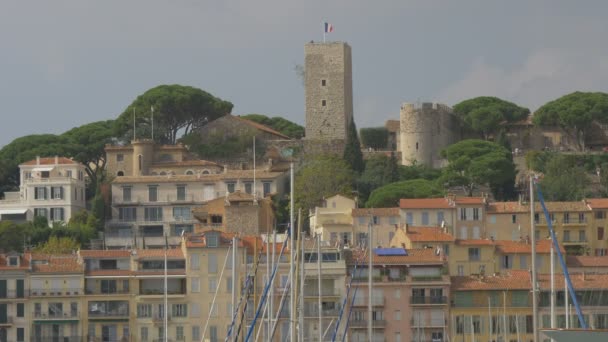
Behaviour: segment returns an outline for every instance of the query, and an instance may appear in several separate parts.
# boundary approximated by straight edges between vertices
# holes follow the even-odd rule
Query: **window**
[[[192,339],[195,340],[200,340],[200,326],[192,326]]]
[[[173,216],[175,220],[190,220],[191,218],[191,208],[189,207],[174,207],[173,210]]]
[[[351,233],[348,233],[344,232],[339,234],[341,234],[341,239],[343,244],[349,244],[351,240]]]
[[[479,261],[480,259],[480,252],[479,248],[470,248],[468,249],[469,261]]]
[[[54,199],[63,199],[64,195],[63,194],[63,187],[51,187],[51,198]]]
[[[466,208],[460,208],[460,220],[467,220]]]
[[[520,269],[524,270],[528,269],[527,262],[527,256],[525,255],[520,255]]]
[[[147,341],[148,339],[148,328],[146,327],[141,327],[140,333],[140,337],[142,340],[143,341]],[[94,330],[95,326],[96,325],[91,325],[88,327],[93,327]]]
[[[187,317],[187,304],[172,304],[172,316],[175,317]]]
[[[116,280],[110,280],[102,279],[101,282],[101,293],[105,294],[109,294],[116,293],[117,291],[117,285]]]
[[[378,216],[374,215],[373,217],[372,215],[372,221],[373,225],[378,225],[380,220]]]
[[[63,221],[64,219],[64,208],[51,208],[50,215],[50,220],[53,221]]]
[[[25,303],[17,303],[17,317],[24,317]]]
[[[605,219],[606,217],[606,212],[604,211],[596,211],[595,214],[595,218],[598,219]]]
[[[132,195],[131,197],[132,192],[132,188],[129,186],[124,186],[126,187],[122,187],[123,202],[131,202],[132,200]]]
[[[424,225],[429,225],[429,213],[427,212],[422,212],[422,220],[421,224]]]
[[[579,213],[579,223],[584,223],[586,222],[585,215],[584,213]]]
[[[596,249],[595,250],[595,256],[604,256],[608,255],[608,249],[604,248],[598,248]]]
[[[132,222],[136,221],[136,208],[134,207],[120,207],[119,210],[119,220],[125,222]]]
[[[395,310],[394,315],[394,320],[396,321],[400,321],[401,319],[401,311],[399,310]]]
[[[265,198],[268,194],[270,194],[271,190],[271,183],[269,182],[263,182],[263,194]]]
[[[413,213],[407,212],[406,215],[406,222],[408,225],[412,225],[414,220],[413,219]]]
[[[158,187],[156,186],[149,186],[148,189],[148,197],[149,202],[156,202],[158,199]]]
[[[148,317],[152,317],[152,305],[150,304],[138,304],[137,307],[137,317],[144,318]]]
[[[162,208],[160,207],[145,207],[144,210],[145,221],[151,222],[162,221]]]
[[[24,175],[25,179],[32,179],[32,173],[29,171],[25,172],[24,171]]]
[[[461,227],[460,231],[461,235],[460,233],[460,239],[467,239],[468,233],[467,235],[468,231],[467,227]]]
[[[199,254],[191,254],[190,257],[190,266],[191,270],[198,270],[200,267],[200,258]]]
[[[196,293],[200,292],[200,278],[196,277],[192,277],[194,278],[191,278],[191,287],[190,291],[194,293]]]
[[[510,255],[503,255],[501,259],[502,262],[501,265],[503,269],[511,269],[512,267],[513,261],[513,257]]]
[[[143,164],[143,157],[142,155],[138,155],[138,169],[141,173],[142,170]]]
[[[565,212],[567,213],[563,213],[563,223],[568,223],[570,222],[569,217],[569,213]]]
[[[35,187],[35,199],[38,200],[46,200],[47,198],[47,191],[46,187]]]
[[[15,256],[12,256],[8,258],[9,260],[9,266],[18,266],[19,264],[19,258]]]
[[[245,185],[245,192],[248,194],[252,194],[253,190],[253,183],[251,182],[246,182]]]
[[[365,219],[365,217],[361,216],[362,217],[358,217],[358,224],[360,225],[364,225],[366,224]]]
[[[123,162],[124,160],[124,154],[117,154],[116,157],[116,162]]]
[[[24,328],[17,328],[16,334],[17,334],[16,338],[17,342],[21,342],[25,341],[25,336],[24,338],[25,333],[24,332]]]
[[[62,317],[63,315],[63,304],[59,302],[55,303],[48,303],[48,313],[49,317]]]
[[[218,342],[218,335],[217,326],[210,326],[209,335],[210,342]]]
[[[326,81],[327,80],[323,79],[321,81],[321,86],[326,86]]]
[[[177,194],[176,195],[177,200],[180,201],[185,201],[186,199],[186,186],[184,185],[177,185],[176,190]]]
[[[517,223],[517,216],[518,215],[514,214],[510,216],[512,216],[512,223],[515,223],[513,224]]]
[[[604,228],[602,227],[597,227],[597,240],[603,240],[604,238]]]
[[[397,299],[401,298],[401,290],[399,289],[395,289],[394,296]]]
[[[48,218],[47,208],[35,208],[34,211],[34,216],[39,216],[43,217]]]
[[[322,100],[321,103],[321,104],[323,107],[326,106],[326,100]]]
[[[212,302],[213,303],[209,303],[209,311],[210,317],[218,317],[218,305]]]
[[[480,239],[480,228],[476,226],[472,228],[472,235],[473,239]]]
[[[563,233],[563,242],[570,242],[571,240],[570,235],[570,231],[568,230],[564,230]]]
[[[462,265],[458,265],[457,270],[458,277],[459,276],[464,276],[464,266]]]
[[[444,213],[443,211],[439,211],[438,213],[437,211],[437,225],[441,225],[444,220]]]
[[[209,293],[213,293],[216,291],[217,287],[217,279],[215,278],[209,278],[208,281],[208,291]]]
[[[227,302],[226,305],[226,316],[231,318],[233,315],[234,314],[232,304],[231,302]]]
[[[416,150],[420,149],[419,148],[419,144],[420,143],[416,142]]]
[[[480,208],[473,208],[473,220],[480,220],[479,209]]]
[[[398,217],[394,216],[390,216],[389,219],[389,223],[390,225],[394,225],[398,223]]]
[[[233,287],[232,281],[232,277],[227,277],[226,280],[226,290],[229,294],[232,290],[232,285]]]
[[[184,327],[182,326],[177,326],[176,329],[176,339],[179,340],[183,340],[185,339],[184,334]]]
[[[451,247],[447,244],[444,244],[443,247],[443,253],[445,256],[449,256],[450,249],[448,248]]]
[[[586,242],[586,231],[584,230],[579,230],[579,242]]]
[[[208,247],[218,247],[219,243],[219,237],[217,233],[210,232],[205,235],[207,248]]]

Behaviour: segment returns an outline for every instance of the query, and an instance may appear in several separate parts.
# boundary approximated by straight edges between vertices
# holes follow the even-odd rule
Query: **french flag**
[[[334,29],[332,24],[325,22],[324,24],[324,28],[325,32],[324,30],[325,33],[329,33],[333,32]]]

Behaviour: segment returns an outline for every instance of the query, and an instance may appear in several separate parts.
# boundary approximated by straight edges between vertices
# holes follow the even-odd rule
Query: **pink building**
[[[433,341],[438,342],[447,341],[449,310],[449,300],[450,280],[447,274],[447,262],[445,256],[437,255],[433,249],[378,248],[373,250],[372,261],[372,316],[368,314],[369,289],[368,284],[368,273],[369,255],[360,250],[353,250],[351,255],[346,257],[348,270],[350,276],[347,280],[347,286],[352,276],[352,287],[350,291],[347,311],[352,306],[348,332],[350,341],[368,341],[368,321],[372,321],[373,341],[399,342],[404,341]]]

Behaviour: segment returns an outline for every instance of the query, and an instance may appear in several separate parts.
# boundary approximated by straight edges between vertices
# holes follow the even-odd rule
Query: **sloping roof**
[[[608,256],[578,256],[570,255],[566,257],[566,262],[568,267],[608,267]]]
[[[127,250],[81,250],[77,253],[83,258],[127,258],[131,256],[131,251]]]
[[[608,274],[595,274],[575,273],[571,273],[570,278],[572,282],[573,287],[577,290],[586,289],[600,289],[605,290],[608,283]],[[538,279],[541,289],[550,289],[550,274],[539,274]],[[564,284],[564,278],[563,274],[556,272],[555,277],[555,284]]]
[[[77,255],[73,254],[54,255],[40,254],[32,254],[32,271],[38,273],[80,273],[84,271],[83,264],[79,264]]]
[[[407,236],[411,242],[449,242],[454,241],[454,237],[450,234],[445,232],[441,228],[437,227],[407,227]]]
[[[56,163],[55,157],[41,157],[39,162],[38,164],[36,159],[30,160],[20,164],[20,165],[24,166],[37,165],[52,165],[59,164],[57,165],[74,164],[78,164],[78,162],[72,160],[72,159],[65,157],[58,157],[58,163]]]
[[[353,217],[366,216],[372,215],[375,216],[399,216],[399,208],[395,207],[393,208],[354,208],[351,213]]]
[[[425,198],[423,199],[400,199],[399,207],[402,209],[448,209],[452,207],[446,198]]]
[[[159,259],[164,258],[165,253],[165,249],[137,249],[135,256],[139,259]],[[174,259],[185,259],[181,248],[171,248],[167,250],[167,258]]]
[[[530,273],[526,270],[511,270],[505,273],[500,273],[495,276],[451,276],[451,291],[457,291],[482,290],[529,290],[531,287]]]
[[[491,246],[495,245],[495,241],[488,239],[457,239],[456,241],[456,245],[462,245],[466,246],[467,245],[478,246],[482,246],[487,245]]]
[[[608,209],[608,198],[591,198],[585,200],[591,209]]]
[[[456,197],[455,196],[454,201],[457,205],[480,205],[485,203],[486,199],[483,197]]]
[[[510,202],[494,202],[489,204],[487,212],[490,213],[529,213],[530,207],[528,203]],[[545,202],[545,206],[549,212],[583,212],[590,211],[590,207],[583,201],[570,201],[566,202]],[[543,215],[541,204],[535,201],[535,212]]]
[[[4,271],[15,270],[29,270],[30,266],[30,255],[28,254],[22,255],[18,253],[10,252],[12,253],[8,253],[0,254],[0,270],[6,270]],[[8,261],[9,256],[19,256],[19,267],[13,266],[9,266]]]
[[[251,120],[246,119],[239,116],[234,116],[230,114],[225,115],[231,117],[232,117],[257,129],[280,137],[286,139],[291,139],[290,137],[279,132],[269,127],[262,124],[260,124]]]

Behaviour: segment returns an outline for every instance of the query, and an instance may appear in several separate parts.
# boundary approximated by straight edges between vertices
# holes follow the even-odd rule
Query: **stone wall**
[[[305,45],[305,94],[306,116],[306,139],[318,140],[335,139],[346,139],[348,126],[353,117],[351,49],[349,45],[343,42],[319,43],[312,42]]]

